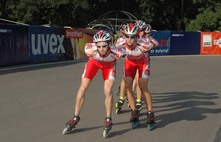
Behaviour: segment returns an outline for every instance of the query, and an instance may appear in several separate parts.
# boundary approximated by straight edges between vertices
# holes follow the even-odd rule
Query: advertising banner
[[[209,54],[221,54],[221,32],[201,32],[201,47],[200,54],[204,55]]]
[[[84,29],[76,29],[68,28],[70,29],[66,29],[66,37],[68,40],[69,38],[71,42],[71,46],[73,50],[73,58],[76,59],[86,59],[87,57],[84,52],[84,48],[86,43],[90,43],[93,42],[93,36],[97,31],[98,30]]]
[[[73,59],[73,52],[70,39],[66,38],[65,37],[65,29],[61,28],[52,28],[36,26],[30,26],[29,28],[29,32],[30,52],[30,62],[41,62],[54,61],[69,60]]]
[[[152,49],[150,53],[150,55],[155,56],[164,55],[168,55],[170,51],[170,40],[171,32],[169,31],[156,31],[158,32],[153,32],[152,31],[151,36],[154,38],[159,42],[159,46]]]
[[[29,54],[28,45],[28,26],[16,25],[0,25],[0,66],[17,64],[26,63],[28,62],[28,52]]]
[[[170,55],[189,55],[200,54],[200,32],[187,32],[178,31],[174,32],[171,32],[171,46]]]

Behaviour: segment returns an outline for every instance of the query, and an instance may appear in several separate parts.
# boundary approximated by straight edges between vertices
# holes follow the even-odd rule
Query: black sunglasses
[[[131,35],[133,36],[125,35],[126,38],[131,38],[132,39],[137,38],[137,35]]]
[[[102,48],[100,47],[105,48],[109,45],[98,46],[97,44],[97,48]]]

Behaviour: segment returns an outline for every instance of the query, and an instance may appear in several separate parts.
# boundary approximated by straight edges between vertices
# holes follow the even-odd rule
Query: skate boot
[[[113,126],[111,117],[106,117],[105,120],[105,122],[103,134],[103,138],[107,138],[109,136],[110,132],[111,128],[112,130],[112,124]]]
[[[157,127],[157,123],[155,121],[154,113],[152,112],[148,112],[147,115],[147,126],[150,131],[156,129]]]
[[[142,104],[141,100],[136,100],[136,109],[140,112],[142,109]]]
[[[62,133],[64,135],[72,133],[76,127],[78,122],[79,122],[80,118],[81,117],[77,116],[74,115],[73,119],[72,119],[68,122],[66,123],[66,127],[64,129]]]
[[[132,110],[130,122],[132,122],[132,129],[134,129],[140,127],[139,113],[139,111],[138,110],[134,110],[133,112]]]
[[[125,100],[124,98],[120,97],[120,98],[116,104],[115,103],[116,109],[116,114],[119,114],[121,110]]]

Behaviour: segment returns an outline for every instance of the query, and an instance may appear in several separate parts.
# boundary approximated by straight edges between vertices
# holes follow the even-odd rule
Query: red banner
[[[86,43],[94,42],[93,41],[93,36],[97,31],[98,30],[84,29],[73,29],[69,28],[71,29],[65,29],[66,31],[66,38],[69,38],[70,40],[73,51],[73,56],[75,60],[78,59],[86,59],[87,57],[84,52],[84,48]]]
[[[74,29],[66,29],[66,38],[83,38],[83,31]]]
[[[201,54],[205,55],[208,54],[221,54],[221,32],[201,32]]]

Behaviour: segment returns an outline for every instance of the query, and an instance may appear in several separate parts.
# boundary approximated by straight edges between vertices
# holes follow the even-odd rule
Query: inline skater
[[[66,123],[66,127],[64,129],[62,133],[64,134],[68,134],[73,132],[77,125],[80,119],[80,112],[84,103],[85,95],[88,88],[92,80],[96,74],[99,69],[101,69],[104,82],[105,107],[106,113],[103,135],[104,138],[108,137],[109,134],[113,124],[111,116],[112,112],[113,102],[112,90],[116,75],[116,60],[123,56],[123,50],[115,48],[114,46],[110,46],[111,38],[110,34],[107,32],[101,30],[96,33],[93,37],[93,43],[87,43],[85,46],[85,52],[88,57],[88,62],[86,63],[84,71],[82,75],[82,78],[80,86],[76,96],[75,105],[75,110],[74,115],[72,119]]]
[[[150,51],[152,48],[157,46],[154,42],[141,40],[139,38],[139,26],[133,23],[130,23],[125,26],[124,35],[125,33],[125,43],[121,45],[118,46],[118,48],[122,48],[125,50],[126,58],[125,56],[124,69],[124,80],[127,93],[128,100],[131,108],[132,110],[131,116],[132,128],[140,127],[138,126],[140,125],[139,118],[139,112],[136,108],[134,94],[132,86],[133,86],[133,81],[135,77],[137,70],[138,70],[139,75],[138,84],[144,97],[144,100],[146,104],[147,110],[147,120],[148,128],[153,128],[157,125],[155,125],[155,121],[154,114],[152,110],[152,98],[148,89],[147,82],[148,84],[149,70],[149,59],[146,54],[146,52]]]
[[[152,29],[150,24],[148,24],[145,22],[141,20],[137,21],[137,23],[139,27],[140,32],[139,35],[139,39],[145,41],[149,42],[150,41],[154,43],[156,48],[159,44],[157,40],[150,36]],[[140,89],[138,85],[137,85],[139,76],[137,70],[136,76],[133,83],[133,89],[135,93],[136,91],[136,107],[140,112],[142,109],[142,94]],[[150,62],[150,57],[149,52],[150,51],[146,52],[147,57],[149,60],[149,64]]]
[[[140,31],[139,34],[139,39],[147,42],[151,41],[155,43],[156,47],[157,46],[159,45],[158,41],[153,38],[150,36],[151,30],[152,29],[150,25],[145,23],[144,21],[140,20],[138,21],[136,21],[136,23],[138,26]],[[137,84],[139,76],[137,70],[136,76],[133,82],[133,91],[137,93],[133,93],[136,94],[136,109],[139,111],[143,110],[142,109],[142,99],[141,101],[142,96],[141,91],[138,85]],[[122,79],[119,89],[119,99],[115,105],[116,107],[116,113],[119,114],[125,101],[126,96],[125,89],[125,84],[123,80]],[[121,38],[121,40],[120,38],[116,44],[116,46],[123,45],[125,41],[125,39]],[[150,61],[149,52],[149,51],[146,52],[148,58],[149,58]]]

